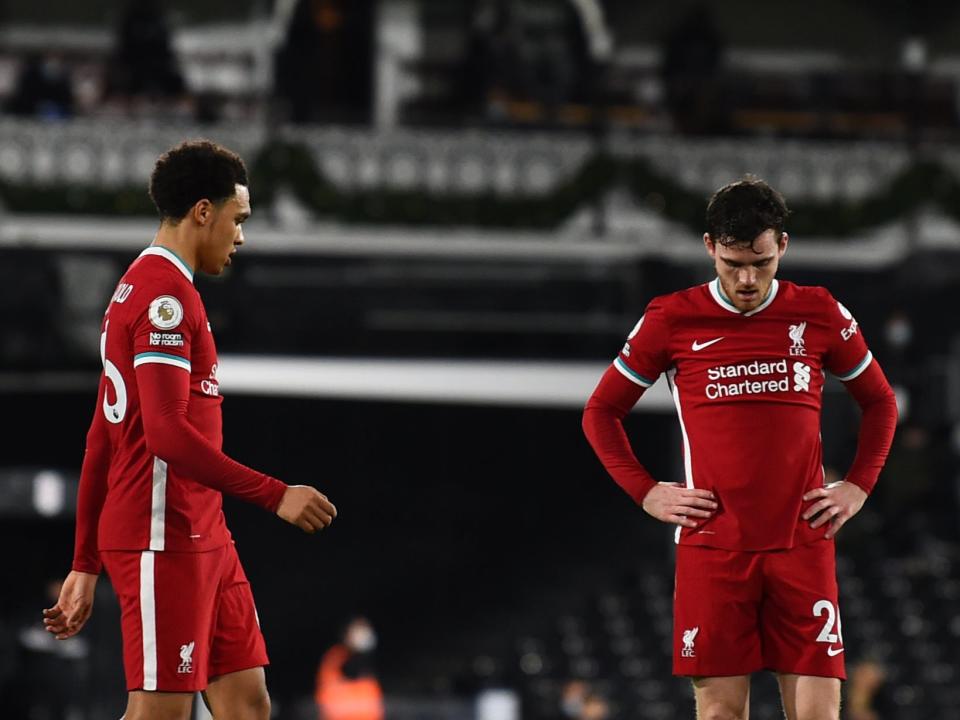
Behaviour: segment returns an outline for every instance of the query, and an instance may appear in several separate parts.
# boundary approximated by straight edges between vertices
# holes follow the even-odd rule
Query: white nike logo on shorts
[[[694,341],[692,344],[692,351],[696,352],[705,348],[722,340],[725,336],[702,343],[697,342],[699,341]]]
[[[844,652],[845,648],[840,648],[836,649],[831,646],[827,648],[827,653],[830,657],[834,657]]]

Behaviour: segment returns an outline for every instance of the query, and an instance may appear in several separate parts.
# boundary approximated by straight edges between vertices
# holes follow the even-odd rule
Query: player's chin
[[[761,296],[759,290],[755,290],[747,291],[739,290],[735,292],[735,304],[742,310],[749,310],[753,309],[759,305]]]

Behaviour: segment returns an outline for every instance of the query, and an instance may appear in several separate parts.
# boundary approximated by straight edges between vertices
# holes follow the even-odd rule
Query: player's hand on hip
[[[803,497],[804,502],[814,502],[802,514],[802,519],[810,521],[810,527],[815,529],[827,523],[825,538],[830,539],[834,537],[842,526],[861,509],[867,498],[867,493],[855,484],[845,481],[840,481],[827,486],[809,491]]]
[[[64,580],[57,603],[53,607],[43,610],[43,622],[46,630],[51,633],[60,641],[78,633],[92,614],[94,595],[98,575],[73,571]]]
[[[276,514],[285,521],[296,526],[309,533],[313,533],[329,526],[337,514],[335,506],[330,502],[326,496],[311,486],[299,485],[294,485],[287,488],[277,509]]]
[[[697,519],[704,520],[713,516],[718,506],[712,491],[687,487],[678,483],[661,482],[649,491],[643,499],[642,506],[647,513],[661,521],[688,527],[695,527],[699,524]]]

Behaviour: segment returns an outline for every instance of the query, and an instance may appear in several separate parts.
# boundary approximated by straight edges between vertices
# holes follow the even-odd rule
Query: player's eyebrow
[[[236,215],[235,220],[237,223],[242,222],[249,218],[251,214],[250,212],[241,212]]]
[[[750,265],[757,266],[767,264],[775,258],[772,254],[771,256],[760,258],[751,263],[745,263],[725,258],[721,258],[724,263],[731,267],[741,267],[745,265]]]

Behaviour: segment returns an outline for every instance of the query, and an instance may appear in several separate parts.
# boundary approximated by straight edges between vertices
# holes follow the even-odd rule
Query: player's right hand
[[[78,633],[92,614],[94,595],[98,575],[74,571],[71,571],[63,583],[57,603],[51,608],[43,610],[43,620],[46,630],[54,635],[59,641],[68,638]]]
[[[275,513],[285,521],[296,526],[309,533],[313,533],[329,526],[337,514],[335,506],[330,502],[326,496],[311,486],[299,485],[294,485],[287,488]]]
[[[660,482],[646,494],[641,505],[647,513],[661,521],[686,527],[697,527],[698,523],[694,518],[706,519],[712,517],[718,507],[713,491],[687,487],[678,483]]]

